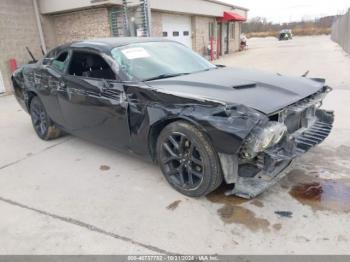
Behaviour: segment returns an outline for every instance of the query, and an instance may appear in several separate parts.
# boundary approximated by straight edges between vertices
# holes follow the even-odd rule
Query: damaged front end
[[[234,184],[234,188],[226,194],[230,195],[236,195],[245,198],[253,198],[260,194],[282,178],[292,166],[293,160],[324,140],[330,134],[334,120],[334,116],[333,112],[320,109],[323,99],[332,89],[328,87],[324,87],[321,91],[294,104],[285,108],[278,112],[269,116],[268,121],[260,124],[254,128],[246,139],[241,147],[239,155],[234,156],[223,154],[219,154],[225,179],[228,184]]]

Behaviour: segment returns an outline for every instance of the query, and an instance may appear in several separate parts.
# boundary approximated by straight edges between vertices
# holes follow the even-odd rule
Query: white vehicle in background
[[[289,40],[293,39],[293,35],[292,30],[288,29],[284,29],[280,31],[279,34],[278,38],[280,41],[285,40]]]

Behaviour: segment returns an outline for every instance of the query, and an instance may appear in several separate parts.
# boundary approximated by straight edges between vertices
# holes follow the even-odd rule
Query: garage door
[[[169,39],[180,42],[189,47],[192,48],[191,29],[191,17],[189,16],[183,15],[163,14],[162,17],[163,37],[169,38]]]

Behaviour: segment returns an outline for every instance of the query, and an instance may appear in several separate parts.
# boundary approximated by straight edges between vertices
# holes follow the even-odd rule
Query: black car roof
[[[137,37],[112,37],[110,38],[106,38],[87,40],[74,42],[70,44],[71,47],[80,48],[92,48],[100,51],[107,52],[114,48],[123,46],[136,43],[157,42],[175,42],[164,38]]]

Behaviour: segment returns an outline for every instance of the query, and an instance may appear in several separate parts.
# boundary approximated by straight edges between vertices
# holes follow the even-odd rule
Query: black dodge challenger
[[[106,38],[63,45],[52,50],[40,61],[20,68],[11,76],[17,100],[30,114],[35,132],[43,140],[54,139],[66,132],[115,149],[130,151],[147,157],[158,163],[168,182],[179,192],[192,197],[204,196],[217,188],[223,181],[232,186],[228,194],[249,198],[255,197],[277,181],[288,171],[293,160],[324,140],[330,133],[334,119],[333,112],[321,110],[322,101],[331,88],[325,85],[325,80],[302,77],[292,77],[214,65],[181,44],[163,39],[143,38]]]

